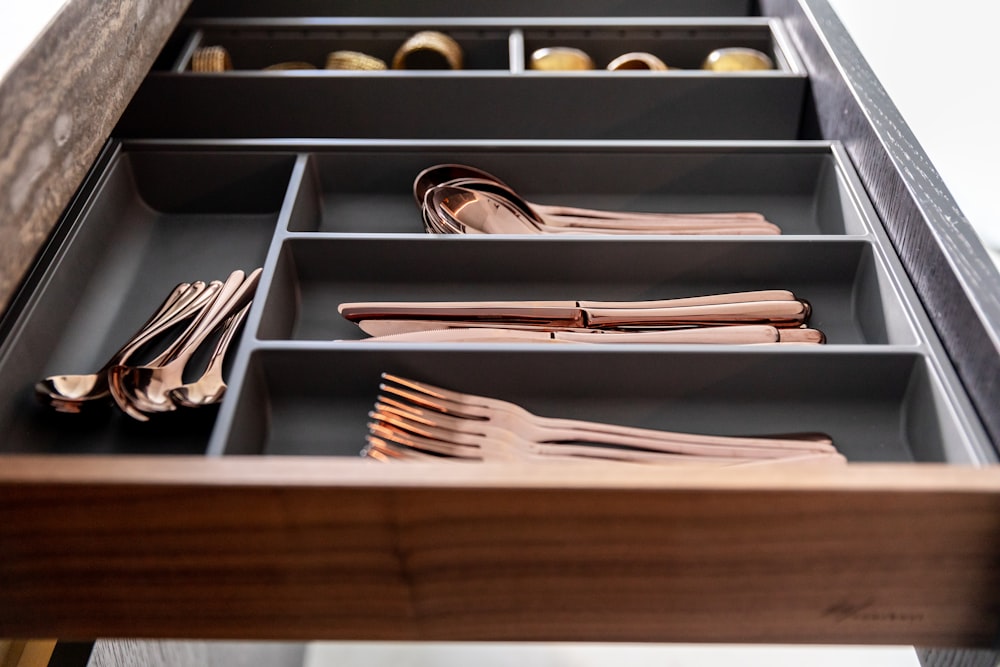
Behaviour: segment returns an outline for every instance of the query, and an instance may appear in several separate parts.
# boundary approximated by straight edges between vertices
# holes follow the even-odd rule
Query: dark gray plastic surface
[[[779,24],[763,19],[569,19],[554,20],[452,19],[438,22],[396,19],[346,21],[320,18],[196,21],[182,25],[192,44],[225,46],[231,53],[236,71],[204,74],[187,71],[191,48],[181,49],[181,60],[172,71],[153,71],[138,90],[114,133],[121,138],[270,138],[276,137],[585,139],[797,139],[803,113],[806,75]],[[453,36],[467,53],[467,67],[459,71],[399,70],[368,72],[327,70],[265,71],[255,70],[285,60],[305,60],[322,67],[329,52],[341,49],[362,50],[388,61],[408,36],[421,29],[439,29]],[[724,46],[750,46],[773,55],[776,70],[717,74],[698,69],[710,50]],[[600,69],[581,72],[525,72],[524,61],[536,47],[578,46],[592,53]],[[650,49],[681,69],[665,72],[605,71],[606,62],[623,52]],[[171,115],[161,113],[169,103]]]
[[[538,414],[692,432],[738,435],[819,430],[831,434],[839,450],[852,461],[963,461],[945,448],[965,439],[960,429],[940,410],[941,392],[919,354],[846,352],[831,356],[769,350],[752,354],[736,352],[669,352],[633,351],[610,354],[586,351],[556,352],[546,350],[342,349],[321,350],[261,350],[254,356],[233,416],[236,425],[225,440],[225,454],[357,456],[364,443],[367,415],[378,393],[379,375],[385,371],[455,389],[513,401]]]
[[[810,242],[692,241],[638,239],[609,241],[506,239],[484,242],[476,238],[451,237],[444,239],[297,239],[287,242],[280,255],[274,283],[267,299],[261,333],[264,338],[321,340],[365,338],[365,334],[337,313],[338,304],[351,301],[535,300],[644,300],[761,289],[789,289],[812,304],[812,325],[824,331],[830,344],[917,344],[913,328],[882,267],[866,242],[814,243]]]
[[[31,307],[25,311],[0,353],[0,432],[4,433],[0,449],[10,452],[203,453],[213,423],[215,410],[190,411],[156,420],[154,428],[137,424],[109,409],[87,418],[56,414],[36,403],[31,389],[35,381],[52,374],[95,372],[142,324],[178,282],[223,279],[234,269],[252,269],[263,264],[295,159],[291,156],[254,154],[220,155],[181,152],[169,154],[125,153],[115,160],[49,270],[49,277],[34,294]]]
[[[733,148],[702,144],[696,147],[631,146],[627,148],[584,149],[578,146],[441,148],[399,145],[342,148],[312,155],[307,180],[299,196],[306,200],[289,223],[291,230],[343,233],[423,233],[421,216],[412,194],[413,179],[420,171],[437,163],[461,163],[483,168],[499,177],[532,202],[621,210],[672,212],[711,212],[756,211],[779,226],[785,235],[864,234],[868,232],[856,205],[849,196],[846,175],[827,145],[818,144]]]
[[[548,412],[720,433],[818,429],[832,432],[853,460],[990,461],[990,448],[875,220],[841,148],[829,143],[593,142],[408,142],[132,142],[113,157],[60,245],[0,350],[0,419],[4,452],[322,453],[355,454],[378,371],[394,369],[474,392],[493,387]],[[357,341],[361,332],[335,312],[340,302],[371,300],[572,299],[638,300],[764,288],[789,288],[814,305],[813,325],[827,332],[830,344],[819,347],[603,346],[599,349],[564,346],[375,344]],[[233,268],[265,267],[256,300],[227,372],[231,392],[220,408],[164,414],[140,425],[111,410],[83,418],[55,414],[35,404],[31,385],[48,374],[94,371],[124,342],[177,282],[225,277]],[[690,210],[759,207],[794,234],[759,238],[432,236],[406,226],[402,219],[420,219],[409,193],[413,175],[429,161],[466,160],[501,174],[533,198],[578,205]],[[682,419],[666,422],[663,404],[677,399]],[[546,376],[528,387],[532,373]]]

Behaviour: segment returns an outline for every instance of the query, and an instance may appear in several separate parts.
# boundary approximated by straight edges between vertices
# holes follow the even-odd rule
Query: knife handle
[[[811,309],[804,300],[790,301],[763,301],[666,308],[644,308],[640,309],[618,308],[588,308],[583,310],[586,326],[596,328],[631,326],[705,325],[709,324],[717,326],[759,324],[768,324],[779,327],[797,327],[807,322]]]

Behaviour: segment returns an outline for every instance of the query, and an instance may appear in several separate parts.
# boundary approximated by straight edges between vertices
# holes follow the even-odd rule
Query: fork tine
[[[461,429],[451,429],[420,423],[414,423],[404,414],[388,412],[373,412],[368,415],[378,424],[397,432],[402,431],[408,436],[424,438],[433,440],[451,445],[480,448],[491,439],[503,439],[501,438],[491,438],[491,434],[472,432]],[[509,435],[516,438],[513,433]]]
[[[469,433],[483,433],[483,426],[494,426],[488,419],[471,419],[433,411],[420,410],[419,408],[413,408],[404,403],[385,396],[379,395],[375,404],[376,410],[381,410],[427,426]]]
[[[413,391],[382,382],[379,387],[380,391],[390,393],[405,399],[422,407],[444,414],[452,414],[470,419],[488,419],[488,415],[483,413],[489,408],[481,405],[472,405],[449,398],[436,396],[424,393],[419,390]]]
[[[424,452],[390,442],[376,436],[370,435],[366,437],[366,447],[361,451],[363,456],[385,462],[400,460],[441,460],[441,456]]]
[[[407,432],[378,423],[369,423],[368,428],[371,435],[407,448],[425,453],[429,453],[447,457],[460,458],[483,458],[480,448],[472,446],[446,442],[407,433]]]

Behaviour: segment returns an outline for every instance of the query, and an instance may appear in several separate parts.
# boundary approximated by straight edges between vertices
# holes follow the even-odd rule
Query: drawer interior
[[[436,164],[466,164],[490,172],[533,203],[611,210],[690,213],[758,212],[781,228],[783,235],[863,235],[868,231],[860,211],[849,193],[847,178],[826,146],[813,150],[767,149],[732,152],[705,144],[689,148],[632,148],[627,150],[591,152],[585,148],[444,150],[414,146],[407,150],[339,150],[310,155],[309,173],[300,195],[304,200],[289,222],[291,231],[342,233],[423,233],[420,211],[412,193],[414,180],[421,171]]]
[[[359,327],[337,314],[340,303],[364,301],[651,300],[753,290],[788,289],[812,305],[810,325],[825,332],[829,344],[917,344],[914,328],[885,271],[864,242],[827,244],[718,241],[583,241],[507,239],[485,242],[459,237],[442,239],[291,239],[282,249],[263,317],[261,335],[268,339],[332,340],[365,338]]]
[[[964,441],[960,427],[939,409],[940,389],[918,355],[851,353],[832,355],[770,351],[747,355],[732,351],[696,353],[637,351],[603,354],[599,352],[531,350],[355,349],[341,348],[318,352],[263,350],[252,360],[242,394],[237,398],[232,429],[222,442],[226,454],[358,456],[364,445],[368,412],[373,408],[382,371],[452,389],[512,401],[539,415],[585,419],[649,428],[719,435],[752,435],[817,431],[828,433],[849,461],[970,462],[970,453],[955,445]]]

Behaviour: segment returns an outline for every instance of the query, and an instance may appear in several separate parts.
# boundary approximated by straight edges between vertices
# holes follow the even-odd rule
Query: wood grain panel
[[[0,82],[0,211],[0,309],[2,313],[108,137],[115,123],[154,61],[190,0],[68,0],[28,51]]]
[[[392,466],[325,459],[120,459],[7,457],[0,467],[0,633],[12,636],[46,632],[66,639],[109,636],[293,639],[520,640],[911,643],[946,646],[989,646],[1000,624],[1000,470],[938,466],[853,466],[833,471],[686,472],[617,466],[589,472],[576,466]]]

